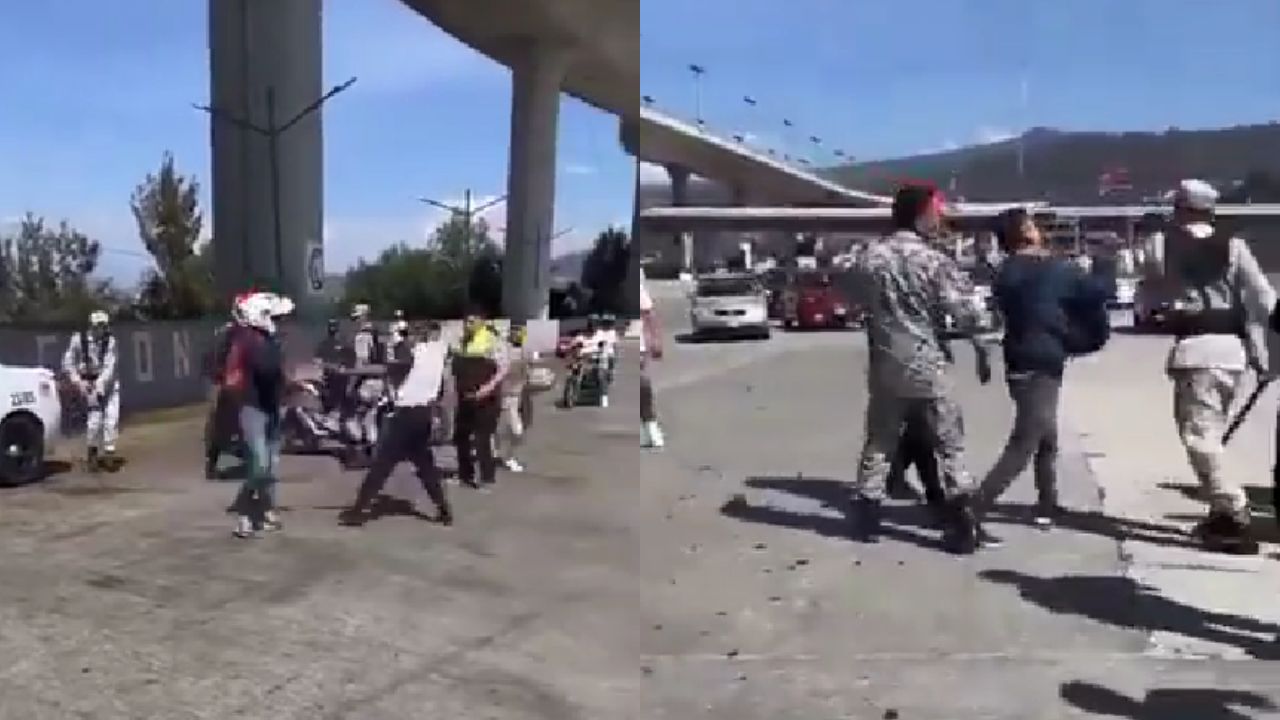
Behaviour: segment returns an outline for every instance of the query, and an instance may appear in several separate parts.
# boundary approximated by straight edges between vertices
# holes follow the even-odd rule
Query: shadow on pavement
[[[693,332],[683,332],[675,335],[674,339],[676,343],[685,345],[698,344],[723,344],[763,342],[767,338],[745,334],[697,334]]]
[[[769,505],[752,505],[741,495],[735,495],[721,507],[722,515],[741,521],[812,532],[824,537],[851,540],[852,525],[846,515],[850,499],[848,484],[839,480],[798,475],[790,477],[768,476],[747,478],[744,485],[753,489],[778,491],[819,503],[825,508],[835,510],[841,514],[837,517],[828,514],[803,512]],[[933,549],[942,550],[940,539],[934,532],[919,532],[930,527],[932,520],[926,509],[915,505],[903,506],[886,504],[884,508],[883,537]]]
[[[370,522],[389,517],[411,517],[434,523],[438,518],[434,515],[425,513],[418,509],[416,504],[408,500],[380,493],[369,507],[368,518]],[[310,509],[325,511],[340,512],[348,509],[350,505],[323,505],[321,506],[314,506]]]
[[[1275,710],[1274,702],[1263,696],[1249,691],[1202,688],[1182,688],[1156,689],[1149,691],[1144,699],[1138,700],[1101,686],[1081,681],[1065,682],[1060,688],[1060,697],[1073,707],[1093,715],[1140,720],[1251,720],[1255,717],[1252,713],[1246,714],[1236,708],[1246,708],[1250,710]]]
[[[1069,511],[1054,522],[1058,527],[1081,533],[1096,535],[1118,541],[1134,541],[1169,547],[1188,548],[1200,548],[1199,544],[1192,539],[1184,529],[1173,525],[1166,525],[1126,518],[1112,517],[1096,511]],[[998,503],[986,517],[986,522],[993,524],[1033,525],[1033,505],[1014,503]]]
[[[979,572],[979,577],[990,582],[1014,587],[1023,599],[1056,614],[1078,615],[1117,627],[1145,631],[1163,631],[1214,643],[1236,647],[1259,659],[1269,660],[1280,659],[1280,642],[1275,641],[1280,628],[1273,624],[1235,615],[1202,610],[1156,594],[1151,588],[1121,576],[1082,576],[1036,577],[1012,570],[993,569]]]

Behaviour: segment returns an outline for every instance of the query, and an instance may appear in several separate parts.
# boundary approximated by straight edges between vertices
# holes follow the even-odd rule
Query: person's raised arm
[[[1244,342],[1251,367],[1260,374],[1269,374],[1268,351],[1266,331],[1268,325],[1275,327],[1280,306],[1277,302],[1277,294],[1271,282],[1263,272],[1247,243],[1240,238],[1231,238],[1229,251],[1235,278],[1234,286],[1238,289],[1239,301],[1243,306],[1246,323]]]

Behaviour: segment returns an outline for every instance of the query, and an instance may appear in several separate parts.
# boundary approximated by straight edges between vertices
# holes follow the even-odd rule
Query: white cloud
[[[594,166],[588,164],[571,162],[564,165],[563,170],[567,175],[586,176],[596,174],[597,170]]]
[[[914,154],[919,155],[930,155],[954,151],[961,147],[961,144],[952,139],[946,139],[941,144],[919,150]]]
[[[1016,137],[1017,133],[1006,128],[991,126],[984,126],[979,128],[975,131],[974,138],[975,144],[982,145],[992,144],[1002,142]]]

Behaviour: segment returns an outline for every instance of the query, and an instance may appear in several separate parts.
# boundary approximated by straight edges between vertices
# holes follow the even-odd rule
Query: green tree
[[[375,261],[360,263],[347,274],[343,304],[348,307],[358,303],[368,303],[375,315],[386,317],[396,310],[402,310],[410,317],[454,318],[462,315],[472,302],[496,312],[501,303],[501,253],[491,238],[486,222],[480,220],[469,227],[464,217],[454,216],[437,228],[425,248],[414,248],[402,242],[382,252]]]
[[[628,274],[631,244],[628,234],[622,229],[610,227],[598,235],[591,250],[584,261],[581,274],[582,286],[590,292],[589,308],[593,312],[621,313],[627,308],[624,301]]]
[[[118,297],[109,283],[91,277],[98,266],[101,250],[99,242],[76,230],[63,220],[56,228],[48,226],[44,219],[28,213],[20,222],[16,232],[0,237],[0,320],[12,323],[83,323],[89,313],[97,309],[113,309]]]
[[[177,319],[201,317],[211,312],[215,304],[211,261],[205,247],[200,244],[203,216],[198,202],[199,186],[195,178],[182,175],[176,169],[172,154],[165,152],[158,172],[147,176],[137,187],[131,199],[131,208],[137,224],[139,235],[155,264],[143,277],[138,302],[139,315],[159,319]]]

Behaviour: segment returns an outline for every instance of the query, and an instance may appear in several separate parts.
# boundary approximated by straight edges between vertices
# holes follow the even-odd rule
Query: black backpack
[[[1067,334],[1063,339],[1064,348],[1069,355],[1078,356],[1088,355],[1099,351],[1106,345],[1111,335],[1110,316],[1105,299],[1105,293],[1099,293],[1100,299],[1073,299],[1063,303],[1063,311],[1066,317]],[[1094,283],[1098,280],[1090,278]]]

